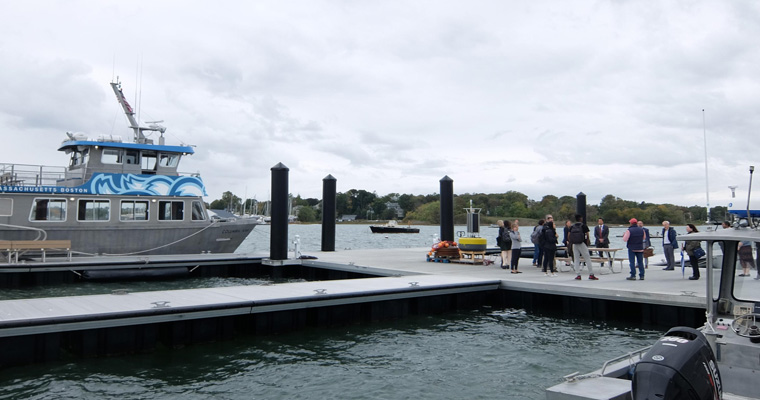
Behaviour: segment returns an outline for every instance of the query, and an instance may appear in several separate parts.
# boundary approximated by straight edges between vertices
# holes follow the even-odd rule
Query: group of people
[[[534,229],[531,239],[535,246],[534,251],[533,265],[541,268],[546,276],[557,277],[557,271],[555,263],[558,235],[552,215],[546,215],[545,219],[539,220],[538,224]],[[567,252],[573,260],[573,268],[576,273],[576,280],[582,279],[580,272],[580,259],[583,258],[589,270],[589,280],[598,280],[594,273],[589,251],[589,228],[583,221],[582,215],[575,214],[575,224],[568,220],[564,227],[562,243],[566,246]],[[596,238],[596,244],[606,243],[610,231],[607,227],[604,238]]]
[[[574,222],[566,220],[562,242],[566,247],[568,256],[571,257],[573,269],[576,273],[576,280],[581,280],[581,258],[589,271],[588,280],[598,280],[595,274],[589,249],[591,229],[584,223],[582,215],[576,213]],[[646,271],[652,246],[650,232],[641,221],[633,218],[629,220],[630,225],[623,236],[628,252],[630,275],[625,279],[636,280],[644,280]],[[556,229],[552,215],[546,215],[545,219],[540,219],[529,240],[534,244],[533,266],[540,267],[546,276],[557,276],[555,257],[559,236]],[[523,240],[519,232],[518,219],[513,222],[498,220],[499,234],[496,241],[501,250],[502,269],[509,267],[511,273],[522,273],[517,269]],[[675,270],[675,251],[678,247],[677,233],[668,221],[663,221],[661,235],[666,264],[663,270]],[[692,273],[690,280],[700,279],[699,260],[704,254],[700,240],[686,240],[681,250],[688,254]],[[739,242],[738,252],[743,271],[740,277],[750,276],[750,268],[755,269],[755,263],[750,242]],[[609,248],[609,228],[600,217],[593,230],[594,238],[594,247],[600,249]],[[697,233],[699,229],[693,224],[686,224],[687,234]],[[725,221],[722,228],[726,229],[731,226]],[[611,254],[607,253],[607,260],[612,263]],[[599,250],[599,256],[603,258],[605,251]],[[755,279],[760,279],[760,269]]]
[[[515,220],[512,222],[508,221],[498,220],[497,223],[499,230],[497,238],[497,244],[501,251],[502,269],[507,269],[508,265],[511,273],[515,274],[522,273],[518,269],[519,258],[521,254],[522,240],[519,230],[519,221]]]
[[[678,246],[676,240],[676,232],[670,225],[668,221],[664,221],[662,234],[663,238],[663,247],[666,258],[666,268],[663,270],[674,270],[675,263],[674,258],[674,251]],[[692,268],[692,276],[688,277],[691,281],[700,279],[699,263],[699,259],[706,254],[701,247],[701,242],[696,240],[687,240],[683,246],[682,250],[689,256],[689,261]],[[738,252],[739,258],[742,268],[742,273],[737,276],[742,277],[750,277],[750,269],[756,269],[755,262],[752,251],[751,242],[747,241],[738,242]],[[686,224],[687,235],[698,232],[698,228],[692,224]],[[730,229],[730,224],[724,221],[722,224],[722,229]],[[756,280],[760,280],[760,270],[758,270]],[[724,244],[720,243],[721,247]]]

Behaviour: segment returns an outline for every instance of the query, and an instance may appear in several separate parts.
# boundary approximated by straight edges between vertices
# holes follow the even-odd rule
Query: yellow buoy
[[[487,244],[487,238],[477,238],[463,237],[459,239],[459,248],[464,251],[482,251],[486,250]]]

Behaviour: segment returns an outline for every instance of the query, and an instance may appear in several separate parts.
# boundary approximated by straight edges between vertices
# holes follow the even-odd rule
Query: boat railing
[[[58,167],[39,165],[0,163],[0,185],[7,186],[58,186],[60,181],[76,179],[78,178],[81,180],[84,175],[84,170],[78,171],[73,174],[64,167]],[[181,176],[200,177],[199,172],[178,172],[177,175]]]
[[[608,376],[610,374],[618,374],[621,366],[616,364],[624,363],[623,366],[628,369],[640,360],[643,356],[652,346],[648,346],[643,348],[627,353],[607,361],[603,365],[601,369],[587,374],[580,374],[577,372],[572,373],[563,377],[566,382],[575,382],[581,380]],[[608,368],[616,370],[612,372],[608,371]],[[614,365],[617,367],[609,368]]]
[[[18,164],[0,163],[0,185],[11,186],[55,186],[57,181],[64,178],[65,174],[65,168],[40,165]]]

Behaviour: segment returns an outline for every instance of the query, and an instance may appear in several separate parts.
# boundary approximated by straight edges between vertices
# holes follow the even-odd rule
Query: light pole
[[[751,192],[752,178],[754,170],[754,166],[750,166],[749,168],[750,176],[748,193],[747,210],[747,218],[749,227],[752,228],[754,227],[750,213],[750,202]]]
[[[709,189],[708,170],[707,140],[706,138],[705,115],[705,111],[706,110],[702,109],[703,117],[703,126],[704,142],[705,164],[705,170],[706,192],[706,199],[707,219],[707,223],[710,223],[711,218],[710,217]]]

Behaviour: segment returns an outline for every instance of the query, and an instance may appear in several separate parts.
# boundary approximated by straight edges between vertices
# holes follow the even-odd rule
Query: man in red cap
[[[625,279],[630,280],[636,280],[636,267],[638,267],[640,280],[644,280],[645,271],[643,263],[644,242],[645,234],[643,228],[637,225],[638,221],[635,217],[629,220],[630,226],[623,236],[623,241],[627,243],[630,269],[630,276]]]

